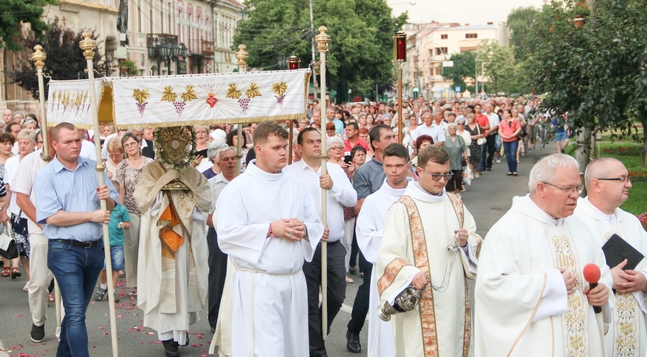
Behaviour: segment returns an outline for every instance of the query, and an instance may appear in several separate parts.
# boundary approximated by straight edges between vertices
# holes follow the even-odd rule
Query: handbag
[[[18,251],[14,239],[10,236],[3,232],[0,236],[0,256],[1,256],[7,259],[13,259],[18,257]],[[9,225],[5,225],[5,229],[9,229]]]
[[[478,138],[476,142],[478,146],[486,144],[487,141],[486,138],[482,137],[480,138]],[[477,123],[478,134],[480,135],[481,133],[480,127]]]

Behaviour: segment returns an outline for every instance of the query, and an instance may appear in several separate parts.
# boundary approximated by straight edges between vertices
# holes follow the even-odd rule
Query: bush
[[[647,230],[647,212],[646,212],[636,216],[638,217],[638,218],[642,224],[644,229]]]
[[[634,156],[642,156],[642,147],[634,145],[632,146],[616,146],[606,147],[602,148],[602,154],[609,155]]]

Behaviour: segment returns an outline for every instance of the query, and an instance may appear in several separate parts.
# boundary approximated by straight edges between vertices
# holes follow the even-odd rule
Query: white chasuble
[[[600,314],[595,314],[582,290],[589,284],[583,279],[582,268],[592,262],[600,267],[602,275],[599,283],[610,289],[612,285],[611,276],[599,245],[592,241],[591,232],[581,220],[573,216],[564,219],[562,224],[546,215],[529,197],[514,197],[512,208],[492,227],[484,241],[475,291],[475,356],[480,357],[517,356],[529,357],[562,356],[603,357],[604,351],[602,320],[611,321],[610,311],[615,300],[612,295]],[[570,271],[576,278],[576,291],[568,296],[560,268]]]
[[[243,173],[224,188],[216,205],[218,242],[221,249],[228,257],[234,268],[231,290],[233,306],[232,323],[232,356],[274,357],[279,356],[307,356],[309,352],[306,278],[301,270],[304,260],[310,261],[323,233],[323,225],[315,211],[312,196],[296,177],[283,173],[274,174],[263,171],[252,162]],[[269,224],[277,219],[299,218],[307,228],[309,239],[295,242],[278,237],[268,237]]]
[[[367,261],[373,265],[370,286],[370,297],[368,315],[368,344],[367,349],[369,357],[384,357],[395,356],[395,349],[391,322],[382,321],[377,315],[377,311],[380,301],[377,285],[377,259],[383,235],[383,229],[387,213],[392,204],[404,194],[407,188],[397,189],[391,188],[386,180],[380,189],[366,198],[357,219],[356,226],[356,237],[358,246]]]
[[[476,226],[472,215],[459,203],[464,227],[470,233],[467,247],[463,249],[448,250],[448,246],[455,246],[455,231],[461,227],[458,215],[451,200],[444,191],[440,196],[432,195],[422,189],[418,183],[410,183],[403,197],[391,206],[388,212],[377,262],[378,287],[381,305],[388,301],[392,305],[396,297],[408,286],[415,275],[421,271],[431,278],[432,285],[425,288],[423,298],[414,310],[393,315],[391,319],[397,357],[442,356],[467,356],[470,347],[470,320],[469,303],[466,293],[466,278],[475,278],[477,261],[476,255],[481,239],[475,232]]]
[[[647,356],[647,323],[646,319],[647,305],[646,292],[638,291],[631,293],[615,293],[616,301],[613,311],[613,321],[605,338],[607,356]],[[615,233],[644,255],[647,255],[647,235],[640,222],[635,216],[619,208],[616,209],[613,215],[606,215],[593,206],[587,198],[580,198],[574,215],[582,219],[595,234],[600,246],[604,245],[609,238]],[[647,275],[647,265],[644,258],[633,270],[641,272]]]
[[[140,243],[138,266],[138,307],[144,311],[144,325],[161,333],[176,331],[188,331],[190,325],[199,320],[199,312],[203,310],[207,299],[208,253],[203,217],[208,212],[210,205],[209,185],[203,175],[192,167],[185,168],[179,173],[175,170],[165,170],[157,160],[145,166],[134,192],[134,197],[142,213]],[[172,229],[182,241],[173,254],[161,237],[169,222],[162,219],[167,208],[171,208],[178,221]],[[184,191],[162,191],[163,186],[176,178],[189,188]],[[179,343],[185,342],[185,333],[179,333],[180,338]]]

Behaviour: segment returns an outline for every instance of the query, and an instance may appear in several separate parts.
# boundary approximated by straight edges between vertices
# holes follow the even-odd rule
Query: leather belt
[[[75,240],[69,239],[55,239],[52,241],[54,241],[66,244],[77,247],[88,249],[93,247],[103,242],[102,238],[91,242],[83,242]]]

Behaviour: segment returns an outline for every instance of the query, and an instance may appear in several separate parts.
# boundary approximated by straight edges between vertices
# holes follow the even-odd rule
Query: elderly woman
[[[447,125],[447,131],[448,135],[445,140],[444,147],[448,152],[450,157],[450,169],[453,173],[453,175],[448,181],[446,188],[447,192],[453,192],[458,195],[463,189],[463,185],[462,181],[463,175],[463,160],[467,162],[468,148],[462,136],[457,134],[457,126],[454,122]]]
[[[8,133],[0,133],[0,177],[3,183],[6,178],[5,165],[8,159],[13,156],[11,152],[15,141],[14,137]],[[3,277],[7,277],[11,276],[13,278],[22,276],[19,267],[19,259],[17,258],[11,260],[13,267],[10,266],[9,260],[3,257],[2,260],[4,264],[3,270],[0,275]],[[0,210],[0,221],[6,222],[10,219],[7,215],[7,210]],[[4,225],[0,225],[0,234],[4,232]],[[7,195],[10,196],[10,190],[7,188]]]
[[[117,170],[117,166],[123,161],[124,157],[124,150],[122,146],[121,141],[118,137],[114,136],[106,143],[109,159],[105,162],[106,172],[109,178],[112,179],[115,177]]]
[[[30,250],[29,234],[27,227],[27,217],[21,210],[16,201],[16,195],[11,192],[10,188],[18,168],[18,164],[26,156],[34,152],[36,141],[36,134],[34,130],[27,129],[23,129],[17,136],[19,155],[11,157],[6,161],[5,170],[5,183],[7,187],[7,193],[10,200],[9,207],[9,211],[11,215],[11,227],[18,251],[20,260],[25,270],[26,276],[26,283],[22,290],[26,291],[30,278],[29,264]]]
[[[140,176],[145,166],[153,161],[152,159],[145,157],[141,154],[141,146],[139,137],[131,132],[127,132],[121,139],[122,146],[127,158],[118,164],[114,180],[120,184],[120,194],[119,199],[120,203],[124,205],[128,211],[131,219],[131,226],[129,230],[124,231],[124,252],[127,287],[133,288],[133,295],[137,295],[137,276],[138,258],[140,234],[140,225],[141,213],[133,195]]]
[[[415,151],[416,155],[411,161],[412,166],[411,168],[414,173],[418,171],[414,169],[417,167],[417,153],[419,153],[424,147],[435,144],[433,138],[429,135],[420,135],[415,141]]]
[[[479,178],[479,172],[476,170],[480,161],[481,147],[478,143],[478,140],[485,137],[483,129],[479,126],[475,119],[474,113],[467,113],[467,124],[465,127],[465,131],[471,135],[471,143],[469,146],[470,152],[469,159],[470,157],[469,163],[472,173],[472,178]]]
[[[38,123],[37,125],[37,121],[29,117],[28,117],[24,119],[21,124],[21,129],[29,129],[33,130],[37,129]]]
[[[216,159],[217,153],[223,148],[228,147],[223,141],[215,140],[210,143],[207,152],[207,156],[211,163],[212,161],[212,166],[203,171],[202,173],[208,180],[218,175],[222,171]]]

